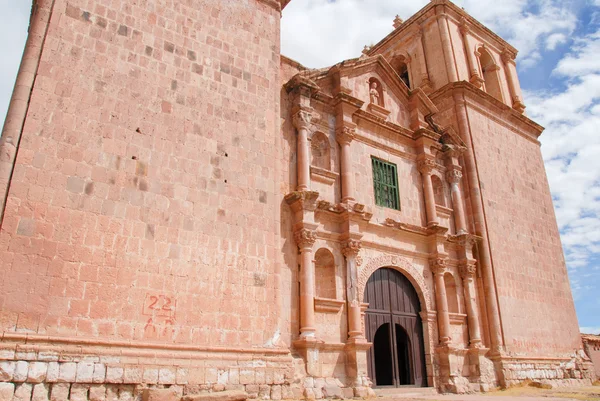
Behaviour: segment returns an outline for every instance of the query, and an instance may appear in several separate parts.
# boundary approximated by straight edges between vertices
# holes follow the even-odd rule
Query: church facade
[[[369,398],[376,387],[429,386],[444,392],[485,391],[530,380],[556,385],[591,383],[595,371],[583,349],[539,142],[543,129],[527,117],[516,70],[516,49],[448,0],[434,0],[407,21],[395,19],[393,32],[357,57],[324,69],[308,69],[280,54],[280,17],[289,0],[108,2],[96,0],[34,0],[28,41],[0,142],[1,231],[0,352],[0,399],[124,400],[145,394],[170,400],[196,392],[242,390],[255,399]]]

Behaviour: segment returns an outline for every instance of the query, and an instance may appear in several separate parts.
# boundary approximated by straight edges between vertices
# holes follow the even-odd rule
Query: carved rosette
[[[476,273],[476,261],[466,260],[464,260],[460,262],[459,267],[459,272],[462,278],[465,279],[470,279],[474,277]]]
[[[451,184],[459,184],[463,176],[462,171],[457,168],[452,168],[452,169],[446,172],[446,177],[447,181]]]
[[[305,229],[301,229],[295,232],[294,236],[296,243],[300,249],[311,248],[314,244],[316,240],[316,232],[312,230]]]
[[[421,174],[429,174],[436,168],[436,164],[434,160],[430,158],[426,158],[421,160],[420,160],[417,167]]]
[[[447,259],[438,257],[436,258],[431,258],[429,261],[430,268],[434,275],[443,275],[447,270]]]
[[[303,129],[307,129],[310,127],[312,120],[312,113],[308,110],[304,109],[300,109],[293,117],[293,123],[294,127],[299,130]]]
[[[361,247],[361,242],[356,240],[349,240],[342,243],[342,252],[345,257],[357,257],[360,251]]]
[[[343,127],[342,129],[337,132],[336,137],[337,141],[341,144],[350,144],[354,139],[356,135],[356,129],[351,127]]]

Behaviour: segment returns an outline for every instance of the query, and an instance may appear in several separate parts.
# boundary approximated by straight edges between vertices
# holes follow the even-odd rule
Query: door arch
[[[369,304],[365,318],[365,326],[367,339],[374,344],[369,351],[368,358],[368,365],[369,375],[376,387],[412,385],[420,387],[426,386],[425,358],[422,321],[420,315],[421,308],[417,292],[411,283],[402,273],[390,268],[382,268],[375,271],[367,281],[363,298],[365,303]]]

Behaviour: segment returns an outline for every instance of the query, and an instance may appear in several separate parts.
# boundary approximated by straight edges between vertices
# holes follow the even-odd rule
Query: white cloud
[[[428,3],[428,0],[415,0],[408,2],[399,2],[395,0],[379,0],[375,1],[361,0],[294,0],[284,10],[282,24],[282,48],[284,54],[312,68],[329,66],[346,59],[360,56],[363,46],[376,43],[393,30],[392,22],[397,13],[405,20]],[[570,1],[546,0],[529,1],[525,0],[456,0],[456,4],[498,33],[519,49],[521,58],[530,66],[534,65],[542,58],[536,53],[546,48],[552,48],[563,42],[575,29],[577,20]],[[535,12],[531,11],[533,3]]]
[[[586,334],[593,334],[600,335],[600,327],[580,327],[580,332]]]
[[[564,91],[556,93],[539,92],[535,93],[526,93],[529,115],[546,127],[546,132],[541,138],[548,176],[554,199],[557,217],[569,268],[574,269],[587,266],[591,258],[600,255],[600,138],[598,131],[600,124],[600,63],[597,56],[600,49],[600,31],[576,39],[571,52],[562,58],[553,73],[556,77],[564,79],[566,87]],[[575,287],[578,281],[572,280]]]
[[[560,45],[566,43],[567,39],[567,36],[563,33],[556,33],[549,35],[546,39],[546,49],[549,50],[554,50]]]

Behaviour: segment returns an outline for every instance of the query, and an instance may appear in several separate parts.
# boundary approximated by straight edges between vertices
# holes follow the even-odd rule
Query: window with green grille
[[[375,200],[377,205],[394,209],[400,210],[400,205],[398,188],[397,167],[395,164],[389,163],[379,159],[372,157],[373,177],[374,184]]]

